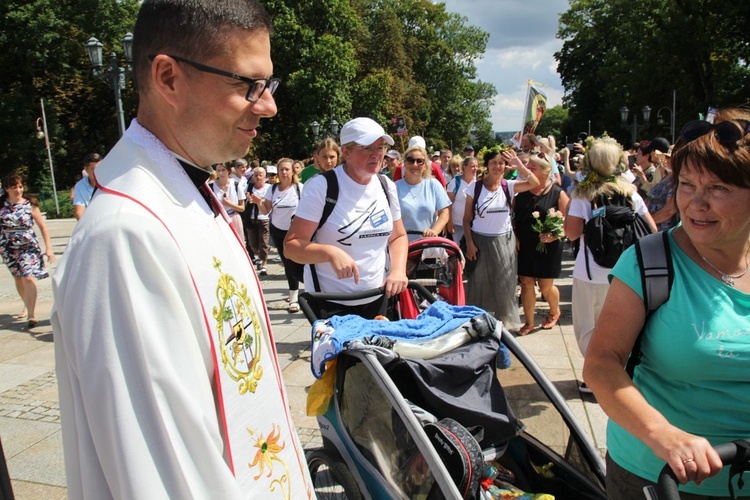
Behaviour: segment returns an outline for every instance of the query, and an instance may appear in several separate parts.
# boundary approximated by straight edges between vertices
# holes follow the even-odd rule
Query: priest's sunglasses
[[[750,121],[740,119],[723,121],[715,124],[702,120],[694,120],[687,123],[680,132],[680,137],[686,142],[690,142],[711,132],[720,143],[725,145],[735,143],[741,140],[746,134],[750,133]]]
[[[249,85],[245,99],[250,102],[256,102],[262,95],[264,91],[268,90],[271,96],[275,93],[281,81],[279,78],[257,79],[242,76],[206,65],[176,55],[164,54],[179,62],[185,63],[202,72],[210,73],[230,78],[241,81]],[[155,60],[156,55],[152,54],[147,57],[151,61]]]

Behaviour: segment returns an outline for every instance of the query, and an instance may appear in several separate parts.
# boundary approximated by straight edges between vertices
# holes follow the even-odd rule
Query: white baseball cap
[[[341,144],[344,145],[352,142],[364,146],[369,146],[382,137],[388,145],[394,145],[394,141],[376,121],[366,117],[359,117],[349,121],[342,127],[340,137]]]
[[[277,174],[277,167],[274,165],[268,165],[267,164],[266,169],[267,174]]]
[[[409,141],[407,150],[408,149],[414,147],[421,147],[421,148],[426,150],[426,143],[423,137],[419,136],[413,136]]]

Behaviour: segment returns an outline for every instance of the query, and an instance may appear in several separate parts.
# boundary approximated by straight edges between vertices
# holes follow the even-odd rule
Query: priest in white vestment
[[[209,165],[245,156],[261,119],[277,113],[272,95],[279,82],[272,78],[269,16],[256,0],[145,0],[134,29],[134,69],[140,97],[138,117],[97,169],[97,191],[75,230],[53,280],[55,303],[52,316],[68,494],[70,498],[216,499],[253,498],[309,498],[314,497],[303,454],[291,417],[262,293],[244,247],[224,211],[205,184]]]

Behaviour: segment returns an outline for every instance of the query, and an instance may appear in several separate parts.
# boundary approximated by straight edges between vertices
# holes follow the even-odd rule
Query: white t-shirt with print
[[[391,180],[386,178],[390,201],[390,206],[378,176],[373,176],[367,186],[355,182],[345,173],[342,166],[334,168],[339,184],[338,200],[326,222],[315,233],[315,241],[322,244],[330,244],[342,249],[356,261],[360,276],[359,284],[355,285],[353,278],[339,280],[328,262],[315,264],[321,291],[334,293],[347,292],[359,292],[379,287],[385,282],[388,239],[392,233],[394,221],[402,219],[396,188]],[[310,221],[319,221],[322,216],[328,184],[325,176],[319,175],[307,181],[302,199],[297,210],[297,216]],[[304,275],[306,289],[313,290],[313,284],[310,266],[306,264]]]
[[[512,231],[512,223],[510,211],[510,204],[515,195],[514,188],[517,181],[509,180],[507,183],[511,200],[507,200],[504,190],[500,185],[496,191],[490,191],[483,185],[478,199],[471,229],[480,234],[493,236],[502,235]],[[470,184],[466,190],[466,198],[473,198],[475,190],[476,181]]]
[[[612,269],[602,267],[597,264],[585,245],[585,238],[583,234],[581,236],[580,249],[576,257],[573,274],[573,278],[597,284],[609,284],[608,275]],[[568,215],[577,217],[584,220],[584,224],[592,218],[591,202],[586,199],[576,197],[571,199],[568,211]],[[635,191],[631,197],[635,212],[643,216],[648,210],[641,196]],[[587,272],[584,252],[588,253],[589,268],[591,273],[591,280],[589,280]]]
[[[257,188],[254,184],[248,186],[248,191],[252,194],[256,194],[262,199],[266,199],[266,194],[270,192],[272,186],[264,183],[261,188]],[[264,214],[258,210],[257,215],[257,220],[269,220],[269,214]],[[252,206],[248,198],[245,211],[247,212],[251,210]]]
[[[271,224],[280,230],[287,231],[290,227],[292,219],[295,216],[300,198],[293,183],[287,189],[282,191],[280,187],[273,189],[273,185],[269,185],[269,189],[266,192],[264,198],[272,202],[272,208],[270,214]],[[303,188],[302,184],[298,184],[300,196]]]

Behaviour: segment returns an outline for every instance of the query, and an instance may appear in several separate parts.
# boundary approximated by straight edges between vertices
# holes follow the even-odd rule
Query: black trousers
[[[282,261],[288,285],[290,291],[294,291],[299,289],[299,285],[303,280],[303,276],[304,266],[286,258],[284,254],[283,245],[284,239],[288,231],[282,230],[276,227],[271,223],[269,226],[271,237]]]

